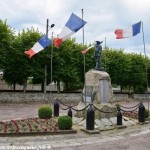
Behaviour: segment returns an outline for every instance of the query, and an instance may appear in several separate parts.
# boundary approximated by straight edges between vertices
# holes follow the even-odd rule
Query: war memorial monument
[[[85,75],[85,83],[82,94],[82,102],[79,103],[78,108],[79,109],[83,108],[84,107],[90,103],[94,104],[98,108],[103,111],[115,111],[116,109],[116,107],[111,104],[113,101],[113,92],[112,88],[110,75],[106,72],[102,66],[101,60],[102,54],[101,56],[102,51],[102,47],[101,45],[102,41],[95,41],[94,45],[95,49],[94,57],[96,60],[96,64],[95,68],[89,70]],[[100,113],[100,112],[95,110],[95,117],[98,119],[105,117],[112,117],[116,115],[114,114],[110,113]],[[77,116],[82,117],[80,116],[85,116],[85,112],[79,112]]]

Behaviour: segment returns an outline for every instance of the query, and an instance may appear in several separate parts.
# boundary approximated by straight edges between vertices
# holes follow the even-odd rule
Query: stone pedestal
[[[99,103],[107,103],[113,101],[113,92],[111,84],[111,80],[109,74],[107,72],[103,71],[99,71],[92,69],[90,70],[86,73],[85,78],[86,85],[83,90],[83,97],[84,103],[86,100],[86,103],[90,103],[92,102],[101,104]]]
[[[93,69],[86,73],[86,85],[83,90],[83,101],[79,103],[78,107],[77,108],[78,110],[82,110],[84,108],[90,103],[92,103],[97,109],[95,109],[94,107],[95,114],[95,118],[98,119],[105,118],[116,117],[116,106],[112,105],[113,99],[113,92],[111,84],[111,80],[109,75],[107,72],[95,70]],[[83,111],[80,111],[76,113],[77,118],[78,117],[82,117],[86,118],[87,109]],[[103,112],[113,112],[111,113],[101,113],[99,110]]]

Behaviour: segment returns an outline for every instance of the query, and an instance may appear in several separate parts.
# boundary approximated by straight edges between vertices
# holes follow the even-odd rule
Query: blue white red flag
[[[27,51],[23,52],[28,55],[29,55],[30,58],[37,53],[41,51],[48,46],[52,44],[51,40],[45,35],[43,36],[36,42],[32,48]]]
[[[141,25],[141,21],[137,23],[126,29],[117,29],[115,30],[116,38],[117,39],[127,38],[137,35],[139,32],[140,34]]]
[[[82,51],[82,54],[86,54],[90,49],[94,47],[94,45],[91,46],[86,49]]]
[[[73,13],[72,13],[69,19],[65,25],[63,29],[60,34],[59,34],[57,38],[54,39],[54,43],[55,47],[59,48],[59,47],[62,43],[63,41],[67,39],[83,27],[86,23],[85,21]]]

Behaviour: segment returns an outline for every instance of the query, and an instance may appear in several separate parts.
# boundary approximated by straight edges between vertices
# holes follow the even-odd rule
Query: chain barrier
[[[116,113],[117,111],[118,110],[110,112],[104,111],[103,111],[99,109],[95,106],[92,104],[94,108],[103,113]]]
[[[133,110],[126,110],[120,109],[121,111],[126,112],[133,112],[138,109],[138,107]]]
[[[131,109],[139,106],[142,102],[140,102],[140,103],[134,106],[130,107],[126,107],[118,104],[118,106],[126,109]]]
[[[59,106],[62,110],[66,110],[71,109],[75,111],[83,111],[88,108],[90,104],[89,104],[85,107],[84,108],[79,110],[74,108],[75,107],[79,104],[71,106],[65,104],[59,100],[57,98],[57,101],[61,104],[65,106],[67,106],[67,108],[62,108],[64,107]]]
[[[70,106],[63,103],[59,100],[57,100],[59,103],[65,106],[67,106],[67,108],[62,108],[61,106],[59,107],[63,110],[66,110],[71,109],[75,111],[83,111],[89,107],[91,105],[96,109],[101,112],[104,113],[116,113],[118,111],[106,112],[108,111],[103,111],[99,109],[95,106],[93,104],[89,104],[85,107],[84,108],[79,110],[74,108],[76,106],[78,105],[76,105]]]
[[[71,107],[64,108],[63,109],[60,105],[59,107],[63,110],[67,110]]]
[[[83,111],[89,107],[91,105],[94,107],[92,108],[94,108],[100,112],[103,113],[116,113],[118,109],[119,110],[120,110],[124,112],[133,112],[138,109],[139,105],[143,102],[140,102],[140,103],[136,105],[131,107],[127,107],[117,104],[116,106],[116,110],[114,111],[109,111],[111,112],[101,110],[95,106],[94,106],[95,105],[91,103],[91,104],[89,104],[82,109],[79,110],[74,108],[76,106],[78,105],[76,105],[70,106],[65,104],[59,100],[57,100],[59,103],[67,107],[68,108],[64,108],[60,106],[59,106],[62,110],[66,110],[71,109],[75,111]],[[125,110],[122,108],[129,109],[135,108],[136,109],[130,110]]]
[[[87,106],[82,109],[78,110],[79,109],[72,108],[75,106],[70,106],[66,108],[61,108],[63,107],[59,106],[62,110],[66,110],[71,109],[75,111],[83,111],[88,108],[90,104],[87,105]]]
[[[78,110],[74,108],[72,108],[73,110],[78,111],[82,111],[88,108],[90,104],[88,104],[85,108]]]
[[[58,99],[56,100],[61,104],[65,106],[70,107],[70,106],[63,103],[64,102],[60,102],[62,101]],[[71,106],[72,107],[74,107],[78,105],[78,104]]]
[[[138,109],[142,102],[140,102],[140,103],[134,106],[131,107],[127,107],[120,105],[118,103],[116,107],[120,110],[124,112],[133,112],[136,111]],[[128,110],[128,109],[133,109],[133,110]],[[127,110],[125,110],[126,108]],[[123,109],[123,108],[125,108]],[[133,109],[134,108],[134,109]]]

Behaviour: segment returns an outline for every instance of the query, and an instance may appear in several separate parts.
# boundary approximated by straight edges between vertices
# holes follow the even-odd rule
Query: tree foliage
[[[7,62],[7,57],[9,56],[12,49],[12,44],[15,37],[14,34],[14,30],[7,24],[7,20],[4,21],[0,20],[0,63],[1,61],[0,66],[0,70],[4,70],[6,62]]]
[[[5,67],[4,72],[3,79],[10,84],[25,84],[27,81],[28,77],[34,76],[33,75],[35,70],[34,69],[36,66],[33,59],[29,59],[27,55],[23,53],[25,52],[23,51],[30,49],[33,45],[38,39],[40,37],[40,33],[36,30],[36,31],[32,28],[26,31],[24,30],[17,35],[14,39],[11,46],[11,51],[9,51],[9,55],[7,55],[7,62],[5,63]]]
[[[92,57],[94,54],[94,48],[92,48],[84,55],[80,52],[91,45],[83,45],[80,43],[76,43],[76,39],[68,39],[63,42],[59,49],[49,46],[44,50],[40,52],[35,55],[30,60],[24,52],[32,47],[42,35],[38,30],[33,28],[20,31],[16,36],[13,29],[8,25],[6,21],[0,20],[0,59],[1,61],[0,66],[0,70],[3,70],[3,78],[7,83],[12,84],[26,84],[29,77],[33,77],[33,83],[43,84],[44,79],[44,75],[45,65],[47,65],[48,76],[47,77],[47,84],[51,83],[51,57],[53,58],[52,67],[52,77],[53,81],[57,82],[58,87],[60,86],[60,82],[64,83],[65,90],[68,91],[82,89],[84,85],[84,62],[85,64],[85,72],[96,67],[96,60]],[[104,70],[110,74],[112,85],[121,85],[121,90],[126,89],[132,90],[136,92],[145,92],[147,84],[150,81],[150,59],[148,58],[145,59],[143,55],[134,53],[125,53],[123,49],[120,50],[107,48],[102,50],[102,66],[106,69]],[[146,68],[147,66],[148,82],[146,79]],[[51,56],[51,53],[53,49],[53,56]]]

